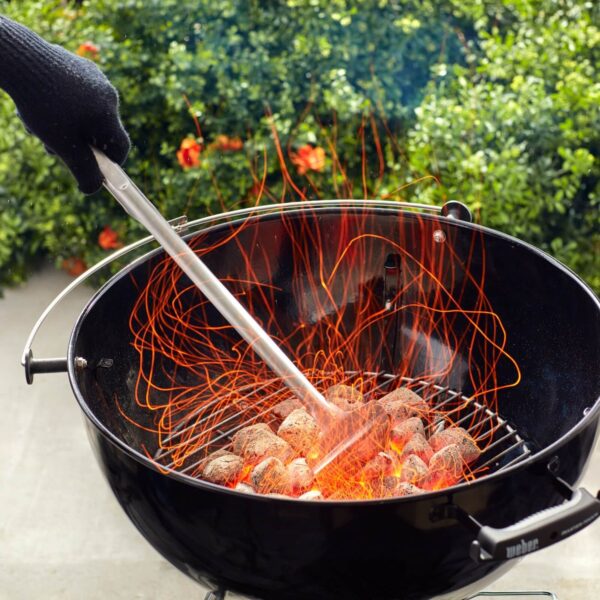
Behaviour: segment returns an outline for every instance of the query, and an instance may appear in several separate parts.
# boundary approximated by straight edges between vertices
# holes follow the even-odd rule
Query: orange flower
[[[179,163],[183,169],[186,169],[199,166],[200,162],[199,157],[201,153],[202,149],[201,145],[192,137],[188,137],[181,140],[180,148],[177,152],[177,158]]]
[[[100,51],[98,46],[89,41],[86,41],[77,48],[76,54],[82,57],[87,58],[93,60],[97,60],[99,56]]]
[[[296,166],[297,171],[300,175],[304,175],[308,170],[317,171],[322,171],[325,165],[325,153],[323,148],[319,147],[314,147],[308,144],[306,144],[298,149],[297,153],[291,153],[291,162]]]
[[[263,188],[263,184],[262,183],[257,181],[253,185],[248,191],[248,195],[252,197],[258,197],[261,192]]]
[[[71,257],[62,261],[61,267],[68,273],[74,277],[76,277],[80,275],[87,270],[87,266],[85,262],[80,258],[76,257]]]
[[[233,152],[242,150],[243,146],[243,141],[238,137],[231,138],[225,135],[218,135],[214,143],[214,147],[218,150],[226,152]]]
[[[111,227],[107,225],[100,233],[98,237],[98,243],[102,249],[107,250],[112,249],[116,249],[122,247],[122,243],[120,242],[118,237],[118,233],[114,231]]]

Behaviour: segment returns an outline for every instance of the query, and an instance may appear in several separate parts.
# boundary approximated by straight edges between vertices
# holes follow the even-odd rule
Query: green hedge
[[[121,92],[123,117],[135,145],[126,167],[168,218],[184,213],[195,216],[256,202],[257,181],[266,175],[262,202],[298,197],[367,196],[440,203],[448,198],[463,199],[475,209],[482,223],[526,239],[558,256],[600,290],[600,235],[598,231],[600,88],[596,69],[600,44],[597,3],[578,0],[445,1],[245,0],[98,0],[78,6],[56,1],[0,2],[0,11],[34,28],[42,35],[75,51],[88,40],[100,49],[95,59]],[[140,231],[104,193],[84,199],[63,167],[24,132],[7,97],[0,98],[0,285],[22,281],[40,256],[51,256],[59,265],[73,256],[91,264],[109,252],[98,244],[98,237],[107,225],[125,242],[139,237]],[[176,156],[183,138],[193,138],[202,148],[197,165],[183,170]],[[296,157],[311,148],[323,148],[325,162],[300,174]],[[292,185],[285,183],[274,137],[275,129]],[[222,137],[243,139],[243,149],[226,148]]]
[[[422,200],[437,202],[448,197],[462,199],[478,212],[482,222],[540,246],[569,265],[587,279],[596,290],[600,290],[600,88],[598,69],[600,62],[600,2],[521,1],[515,4],[512,23],[505,27],[492,14],[475,19],[477,45],[470,49],[466,66],[436,66],[450,75],[431,82],[428,93],[416,111],[416,120],[409,133],[407,145],[411,163],[417,172],[427,171],[439,176],[441,186],[418,186],[412,191]]]

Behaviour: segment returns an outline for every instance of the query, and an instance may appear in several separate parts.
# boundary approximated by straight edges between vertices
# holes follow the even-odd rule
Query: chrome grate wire
[[[434,413],[436,419],[426,427],[427,434],[447,426],[461,426],[470,433],[483,451],[481,456],[472,468],[479,473],[498,472],[526,459],[532,452],[527,443],[508,422],[485,406],[457,391],[423,380],[378,373],[362,373],[350,371],[342,381],[335,382],[349,385],[360,380],[363,389],[368,389],[367,400],[379,397],[400,386],[407,386],[426,400]],[[226,449],[235,433],[243,427],[260,422],[271,424],[277,420],[273,412],[276,401],[291,397],[286,386],[277,386],[278,379],[273,378],[254,385],[248,385],[235,391],[236,401],[234,406],[228,406],[222,397],[204,403],[195,411],[191,411],[183,423],[173,429],[154,456],[154,460],[164,468],[195,477],[202,462],[209,453],[219,449]],[[178,448],[183,444],[193,448],[181,465],[173,460],[171,448]],[[324,378],[312,382],[321,390],[331,382],[331,378]]]

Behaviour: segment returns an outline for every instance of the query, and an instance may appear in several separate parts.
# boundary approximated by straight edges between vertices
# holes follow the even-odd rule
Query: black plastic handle
[[[487,526],[482,526],[477,535],[477,539],[472,542],[470,550],[471,558],[477,562],[500,560],[506,560],[519,557],[551,545],[577,532],[588,525],[600,516],[600,501],[586,490],[581,488],[573,491],[571,498],[562,504],[539,512],[513,525],[503,528],[495,528]]]
[[[34,374],[45,373],[51,373],[66,372],[68,368],[67,358],[54,358],[34,359],[32,351],[30,349],[27,355],[26,354],[24,365],[26,380],[28,384],[33,384]]]

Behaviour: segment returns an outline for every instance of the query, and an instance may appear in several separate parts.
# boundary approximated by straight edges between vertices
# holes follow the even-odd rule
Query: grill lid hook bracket
[[[457,201],[447,201],[441,208],[441,215],[445,217],[470,223],[473,222],[473,217],[471,211],[464,203]]]

